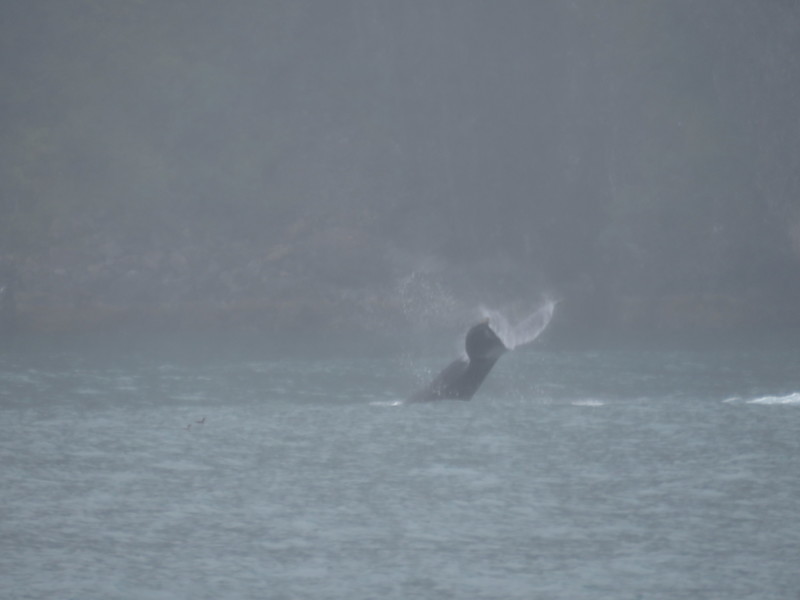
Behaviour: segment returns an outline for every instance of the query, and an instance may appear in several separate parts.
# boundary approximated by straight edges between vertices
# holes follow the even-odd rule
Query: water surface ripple
[[[797,356],[674,352],[547,352],[539,348],[506,355],[473,401],[403,405],[398,402],[441,362],[431,359],[248,360],[172,362],[154,357],[95,360],[77,355],[42,352],[0,356],[0,586],[5,597],[63,599],[172,598],[468,598],[473,599],[796,598],[799,589],[800,377],[794,372]]]

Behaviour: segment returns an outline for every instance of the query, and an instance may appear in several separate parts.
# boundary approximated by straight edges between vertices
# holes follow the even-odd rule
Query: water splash
[[[489,319],[492,328],[497,334],[509,350],[513,349],[532,343],[546,328],[553,317],[556,301],[548,300],[531,314],[522,319],[516,325],[512,325],[508,318],[499,311],[485,308],[481,309],[483,316]]]
[[[394,295],[399,299],[404,316],[413,327],[426,328],[434,324],[452,326],[460,321],[467,310],[454,294],[449,291],[441,282],[423,272],[412,272],[411,274],[398,281]]]
[[[368,402],[370,406],[383,407],[392,407],[403,406],[407,403],[403,400],[379,400],[375,401]]]

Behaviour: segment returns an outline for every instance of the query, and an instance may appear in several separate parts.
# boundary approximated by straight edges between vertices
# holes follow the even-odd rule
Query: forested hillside
[[[566,332],[800,327],[800,4],[775,0],[591,0],[532,2],[344,0],[216,1],[13,0],[0,6],[0,256],[4,278],[16,282],[17,331],[71,331],[125,326],[250,328],[344,332],[359,328],[387,331],[426,319],[459,318],[463,306],[534,304],[543,293],[560,299],[559,317]]]

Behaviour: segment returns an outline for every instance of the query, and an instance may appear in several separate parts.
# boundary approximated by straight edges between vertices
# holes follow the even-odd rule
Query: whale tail
[[[488,318],[469,329],[464,343],[468,358],[460,358],[455,360],[439,373],[429,385],[412,396],[409,402],[422,402],[443,399],[470,400],[501,355],[507,351],[506,347],[490,326]]]

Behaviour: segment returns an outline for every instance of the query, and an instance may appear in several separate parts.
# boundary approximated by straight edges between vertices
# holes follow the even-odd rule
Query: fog
[[[15,287],[14,308],[4,311],[5,330],[53,333],[130,329],[248,331],[286,336],[391,336],[460,328],[487,307],[521,319],[548,298],[560,301],[548,336],[703,334],[790,331],[800,325],[800,93],[800,6],[793,2],[722,0],[424,1],[344,0],[116,2],[6,1],[0,9],[1,66],[0,257],[5,287]]]
[[[9,596],[31,598],[192,598],[197,600],[283,598],[407,599],[800,598],[798,503],[800,478],[800,0],[0,0],[0,588]]]

